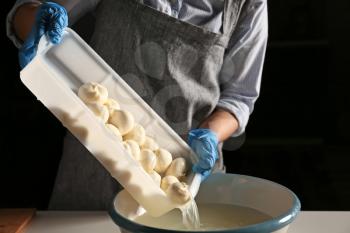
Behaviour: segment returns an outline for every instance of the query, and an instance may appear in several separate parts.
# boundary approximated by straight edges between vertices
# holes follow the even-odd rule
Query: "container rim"
[[[301,207],[301,203],[296,194],[286,187],[282,185],[272,181],[266,179],[250,176],[238,174],[225,174],[227,175],[234,176],[247,177],[265,181],[266,182],[272,183],[277,186],[288,191],[292,197],[292,206],[284,213],[267,221],[235,229],[224,229],[205,231],[203,232],[210,233],[270,233],[280,229],[290,224],[297,216],[300,211]],[[181,230],[174,230],[158,228],[153,227],[140,224],[130,220],[126,218],[120,214],[116,211],[115,206],[116,197],[115,197],[110,207],[108,212],[114,223],[120,227],[132,232],[151,233],[181,233],[185,232],[190,233],[197,233],[200,231],[196,231],[188,230],[187,231]]]

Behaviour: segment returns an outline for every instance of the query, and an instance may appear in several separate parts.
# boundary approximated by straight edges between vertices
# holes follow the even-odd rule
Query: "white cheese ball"
[[[95,116],[99,118],[103,123],[106,123],[108,120],[109,116],[109,112],[107,108],[107,107],[100,103],[96,102],[97,103],[88,103],[86,104],[89,109],[93,112]]]
[[[169,186],[166,192],[167,194],[171,199],[173,201],[177,203],[181,204],[185,203],[191,199],[191,196],[187,184],[183,182],[177,182],[170,185]]]
[[[128,152],[134,157],[137,161],[141,159],[140,154],[140,148],[137,142],[136,142],[132,140],[127,140],[123,142],[124,147],[126,147]]]
[[[154,181],[157,185],[158,186],[160,187],[161,183],[161,176],[155,171],[151,171],[149,174]]]
[[[165,175],[167,176],[170,175],[177,177],[179,179],[180,179],[186,175],[187,168],[187,164],[186,160],[182,157],[178,157],[172,161],[170,165],[166,171]]]
[[[149,149],[153,151],[155,151],[159,149],[159,146],[158,145],[152,137],[146,136],[144,142],[141,146],[141,148],[145,149]]]
[[[146,172],[151,173],[154,169],[156,165],[156,155],[151,150],[147,149],[142,149],[141,151],[140,158],[140,162],[142,166]]]
[[[116,100],[109,98],[108,98],[104,104],[108,109],[110,114],[115,110],[120,110],[120,106],[118,102]]]
[[[122,140],[122,136],[119,131],[118,128],[111,124],[107,124],[105,125],[108,130],[121,142]]]
[[[168,168],[172,162],[172,156],[170,152],[164,149],[160,148],[155,153],[157,157],[157,160],[155,170],[156,171],[159,173],[164,173]]]
[[[130,112],[123,110],[114,110],[111,114],[109,118],[109,123],[110,123],[117,127],[122,135],[124,135],[131,131],[133,128],[135,124],[134,118]]]
[[[107,88],[97,83],[93,82],[89,82],[81,86],[78,91],[78,96],[86,103],[97,103],[104,104],[108,97],[108,92]]]
[[[144,143],[146,135],[145,130],[140,124],[135,124],[132,130],[127,133],[128,134],[123,135],[123,139],[126,140],[132,140],[136,141],[139,145],[142,145]]]
[[[161,183],[161,188],[163,191],[167,191],[168,188],[171,184],[179,182],[179,180],[174,176],[166,176],[162,178]]]

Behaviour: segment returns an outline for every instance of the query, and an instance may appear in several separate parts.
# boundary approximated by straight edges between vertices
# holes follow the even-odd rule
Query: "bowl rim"
[[[237,174],[229,173],[224,173],[225,175],[245,177],[261,180],[265,182],[273,183],[281,188],[287,190],[291,194],[293,202],[291,207],[284,213],[267,221],[262,222],[235,229],[221,229],[215,230],[205,231],[203,232],[210,233],[270,233],[283,228],[291,223],[297,216],[300,211],[301,207],[300,201],[294,192],[282,185],[273,181],[262,178],[246,175]],[[186,230],[175,230],[159,228],[143,225],[128,219],[118,213],[114,207],[115,206],[116,196],[113,200],[108,212],[114,223],[120,227],[132,232],[153,233],[181,233],[185,232],[190,233],[196,233],[200,231]]]

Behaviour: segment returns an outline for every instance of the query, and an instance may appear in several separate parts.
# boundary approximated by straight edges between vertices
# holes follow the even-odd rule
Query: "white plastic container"
[[[118,101],[122,109],[130,111],[133,115],[136,121],[144,127],[148,135],[152,135],[160,146],[170,151],[174,157],[181,156],[186,157],[192,163],[197,162],[194,153],[182,139],[156,113],[110,66],[106,63],[72,30],[68,28],[64,34],[62,42],[58,45],[52,45],[43,37],[40,42],[36,57],[20,72],[21,79],[24,84],[61,122],[97,159],[110,173],[133,197],[139,203],[143,206],[148,213],[154,216],[159,216],[169,211],[175,207],[166,195],[136,161],[125,151],[123,147],[85,105],[77,95],[78,88],[85,83],[93,81],[101,84],[107,87],[110,97]],[[199,188],[200,174],[191,174],[188,181],[192,195],[195,196]]]

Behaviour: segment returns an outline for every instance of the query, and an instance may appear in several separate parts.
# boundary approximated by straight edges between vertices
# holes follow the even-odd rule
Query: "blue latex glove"
[[[36,17],[33,28],[28,37],[19,50],[19,62],[22,69],[33,59],[37,52],[37,48],[41,37],[46,33],[50,41],[54,44],[58,44],[61,40],[64,30],[68,25],[68,18],[67,13],[64,7],[52,2],[45,2],[39,7],[37,12]]]
[[[204,180],[210,175],[211,171],[214,166],[216,161],[218,158],[218,139],[216,133],[215,133],[209,129],[194,129],[189,132],[188,141],[190,146],[193,150],[198,156],[199,162],[195,164],[192,168],[194,172],[202,174],[202,180]]]

